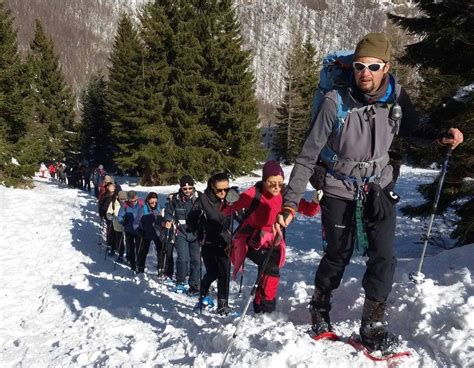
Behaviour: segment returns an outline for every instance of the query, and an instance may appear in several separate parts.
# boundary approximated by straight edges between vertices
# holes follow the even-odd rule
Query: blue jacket
[[[197,239],[196,235],[193,232],[188,226],[186,222],[189,214],[190,213],[194,203],[200,194],[199,192],[195,191],[190,197],[186,197],[181,190],[178,193],[174,194],[168,202],[165,208],[165,213],[164,220],[173,222],[177,227],[177,236],[185,237],[187,241],[191,242]]]
[[[137,234],[139,226],[139,212],[143,205],[143,199],[138,199],[134,206],[128,201],[124,203],[121,207],[118,214],[118,220],[124,227],[125,232],[128,233]]]
[[[139,231],[140,235],[146,239],[154,240],[159,237],[163,219],[161,215],[161,207],[158,203],[155,209],[151,209],[148,203],[145,203],[140,209],[138,213],[139,225]]]

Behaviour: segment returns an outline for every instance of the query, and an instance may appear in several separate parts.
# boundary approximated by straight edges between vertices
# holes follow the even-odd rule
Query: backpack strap
[[[238,232],[244,222],[258,207],[261,201],[262,194],[262,190],[257,183],[255,186],[256,188],[255,194],[249,206],[240,219],[240,222],[237,228],[235,229],[234,234]]]

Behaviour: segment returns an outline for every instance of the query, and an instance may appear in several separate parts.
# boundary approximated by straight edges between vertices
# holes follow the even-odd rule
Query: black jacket
[[[114,193],[106,192],[105,192],[101,198],[100,198],[98,203],[99,211],[99,215],[101,219],[106,217],[106,215],[108,208],[110,204],[114,198]]]
[[[187,222],[190,229],[198,236],[200,240],[204,240],[204,245],[211,247],[225,247],[229,244],[231,239],[230,224],[230,216],[226,216],[220,211],[223,203],[214,193],[212,189],[208,187],[205,191],[196,201],[188,217]]]

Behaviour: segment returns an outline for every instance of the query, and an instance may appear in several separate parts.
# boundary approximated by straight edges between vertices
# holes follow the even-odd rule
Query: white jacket
[[[106,216],[108,220],[113,221],[113,227],[115,231],[119,232],[123,232],[125,230],[124,229],[123,225],[119,223],[118,218],[118,214],[121,206],[119,201],[116,198],[115,200],[111,202],[107,210]]]

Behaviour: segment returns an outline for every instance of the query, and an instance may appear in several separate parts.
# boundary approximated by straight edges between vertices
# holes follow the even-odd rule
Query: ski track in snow
[[[25,191],[0,187],[1,280],[0,295],[0,367],[105,367],[219,366],[238,319],[194,314],[191,309],[197,300],[173,293],[154,277],[156,261],[152,249],[147,259],[148,273],[140,277],[135,277],[127,267],[115,264],[98,243],[99,230],[95,199],[83,192],[65,188],[38,178],[35,190]],[[427,279],[423,285],[415,285],[408,280],[408,273],[416,269],[422,246],[416,243],[424,231],[424,220],[404,218],[399,212],[396,243],[396,253],[399,258],[393,291],[388,301],[390,329],[402,337],[404,348],[412,352],[411,357],[386,363],[372,363],[362,354],[343,342],[313,341],[306,335],[309,325],[308,302],[314,289],[313,282],[316,267],[322,255],[320,217],[310,218],[299,216],[287,231],[288,251],[287,261],[282,271],[276,312],[271,315],[254,315],[250,308],[227,361],[227,366],[238,367],[474,367],[474,287],[472,276],[474,265],[473,245],[447,251],[435,246],[429,246],[423,269]],[[340,288],[334,292],[331,316],[336,332],[345,338],[358,331],[363,301],[363,292],[360,281],[365,269],[365,258],[354,256],[344,275]],[[419,202],[422,198],[416,191],[416,185],[432,181],[436,171],[403,167],[397,188],[402,197],[402,205]],[[239,295],[237,282],[231,283],[231,301],[237,310],[242,310],[256,275],[256,267],[247,260],[243,292]],[[141,196],[152,190],[160,193],[160,203],[164,204],[166,194],[176,190],[176,186],[146,188],[134,186]],[[450,225],[437,219],[434,229],[444,234],[444,242],[449,245],[454,244],[446,235]],[[257,177],[243,177],[232,183],[244,188],[255,183]],[[292,167],[285,167],[285,175],[289,176]],[[307,198],[312,195],[308,186]],[[197,187],[204,190],[204,183]]]

